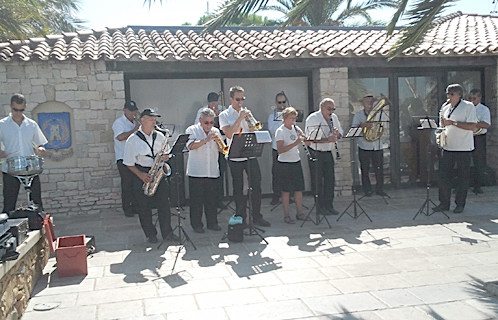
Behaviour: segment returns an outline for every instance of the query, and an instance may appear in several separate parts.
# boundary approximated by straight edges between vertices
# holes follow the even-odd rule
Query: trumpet
[[[250,129],[253,129],[254,131],[258,131],[262,129],[262,127],[263,127],[261,122],[256,120],[250,111],[245,106],[245,111],[248,112],[245,117],[245,119]]]
[[[214,140],[217,145],[220,152],[224,154],[222,155],[227,155],[229,151],[229,148],[224,142],[221,138],[215,131],[216,130],[211,130],[211,132],[214,136],[213,140]]]

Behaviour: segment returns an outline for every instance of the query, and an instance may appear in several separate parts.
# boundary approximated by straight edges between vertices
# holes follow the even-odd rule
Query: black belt
[[[310,149],[313,150],[314,152],[325,153],[329,153],[332,151],[325,151]]]
[[[135,163],[135,167],[137,167],[137,169],[143,172],[147,172],[152,168],[150,167],[146,167],[136,164]]]

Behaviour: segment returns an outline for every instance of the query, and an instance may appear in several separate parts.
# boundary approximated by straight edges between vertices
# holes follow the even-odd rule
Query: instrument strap
[[[456,106],[452,108],[447,117],[448,120],[452,114],[458,106],[460,104],[461,100],[460,98],[459,102],[455,105]]]
[[[155,157],[154,151],[153,149],[155,141],[157,136],[157,132],[155,131],[153,132],[152,137],[152,145],[149,144],[144,135],[141,131],[137,131],[136,134],[136,135],[148,145],[151,150],[152,156],[148,154],[146,156],[151,158],[154,159]]]

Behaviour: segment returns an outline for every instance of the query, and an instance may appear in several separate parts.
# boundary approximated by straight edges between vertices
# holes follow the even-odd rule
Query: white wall
[[[147,107],[154,107],[163,116],[159,119],[165,124],[175,124],[174,139],[178,133],[184,133],[186,128],[193,124],[197,109],[206,104],[207,94],[212,91],[217,92],[221,91],[221,82],[219,78],[213,79],[144,79],[130,80],[130,96],[138,105],[141,110]],[[268,115],[273,112],[271,106],[274,105],[275,95],[283,90],[293,106],[297,109],[305,109],[305,117],[308,113],[308,79],[304,77],[290,77],[286,78],[224,78],[224,89],[226,106],[230,104],[229,95],[229,87],[240,84],[245,90],[246,101],[244,105],[250,109],[256,118],[264,124],[266,130]],[[271,145],[265,145],[263,154],[259,161],[262,173],[262,193],[271,193]],[[307,161],[304,153],[301,149],[303,168],[306,184],[306,190],[309,190],[309,173]],[[298,123],[302,128],[305,123]]]

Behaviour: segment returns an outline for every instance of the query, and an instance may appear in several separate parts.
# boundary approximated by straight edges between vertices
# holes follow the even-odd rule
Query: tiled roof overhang
[[[272,28],[259,27],[231,29],[222,29],[209,33],[202,33],[202,27],[128,27],[119,29],[91,30],[47,36],[42,38],[33,38],[24,41],[16,40],[0,44],[0,61],[20,60],[24,61],[37,60],[57,60],[62,61],[73,60],[138,61],[226,61],[281,60],[297,58],[348,57],[387,57],[390,49],[400,36],[400,32],[396,30],[392,37],[387,37],[385,28],[291,28],[283,30]],[[435,22],[419,45],[403,52],[403,57],[450,57],[494,55],[498,54],[498,16],[465,14],[455,13]]]

